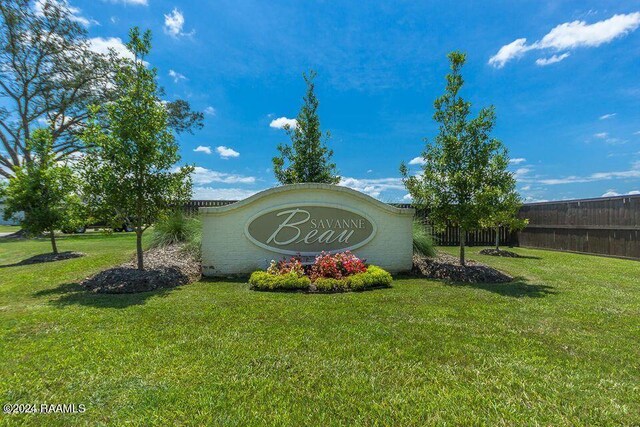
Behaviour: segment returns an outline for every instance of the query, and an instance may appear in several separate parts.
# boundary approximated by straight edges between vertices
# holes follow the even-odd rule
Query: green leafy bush
[[[184,244],[186,249],[194,253],[199,254],[202,234],[200,221],[197,217],[186,215],[182,210],[176,210],[162,217],[154,226],[152,246],[157,247],[167,246],[173,244]]]
[[[348,279],[346,278],[341,279],[329,278],[317,278],[314,283],[315,287],[318,292],[329,292],[344,291],[348,290]]]
[[[311,280],[306,276],[299,277],[296,273],[272,274],[265,271],[257,271],[252,273],[249,280],[250,288],[256,290],[308,290],[311,284]]]
[[[335,292],[360,291],[373,288],[390,286],[392,282],[392,277],[388,272],[381,268],[376,266],[368,266],[366,271],[349,276],[340,279],[319,277],[312,282],[307,276],[300,276],[295,273],[274,274],[263,271],[257,271],[252,274],[249,280],[251,289],[260,290],[309,290],[319,292]]]
[[[363,290],[375,287],[387,287],[391,285],[392,281],[392,276],[385,270],[379,267],[373,265],[368,267],[366,272],[356,274],[347,278],[350,289],[356,291]]]
[[[436,254],[435,246],[431,232],[431,227],[426,224],[422,221],[417,219],[413,221],[413,249],[415,254],[427,257],[434,257]]]

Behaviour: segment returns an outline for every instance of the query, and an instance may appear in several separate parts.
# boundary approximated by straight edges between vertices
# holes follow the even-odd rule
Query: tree
[[[104,54],[94,52],[86,30],[78,21],[65,0],[1,0],[0,5],[0,176],[11,179],[14,167],[30,161],[32,156],[27,144],[33,130],[45,123],[50,127],[53,142],[52,149],[57,159],[62,159],[84,148],[79,136],[83,130],[89,115],[88,106],[106,104],[119,96],[112,82],[121,59],[114,51]],[[170,112],[170,125],[177,131],[188,131],[194,128],[202,127],[203,117],[202,113],[191,112],[188,102],[179,100],[165,104]]]
[[[75,228],[81,222],[81,218],[75,217],[79,211],[80,200],[76,192],[78,187],[76,178],[71,167],[56,160],[51,132],[47,129],[37,129],[32,133],[31,138],[27,143],[29,149],[33,156],[31,162],[14,168],[14,175],[4,190],[5,205],[5,220],[22,212],[20,223],[23,229],[33,235],[48,233],[51,241],[52,251],[54,255],[58,253],[55,237],[55,230],[70,226]],[[73,224],[74,219],[78,224]]]
[[[507,191],[512,181],[512,175],[507,171],[508,159],[506,150],[500,141],[490,136],[495,124],[496,117],[494,107],[482,108],[476,118],[470,118],[470,103],[464,100],[459,93],[464,83],[461,73],[467,55],[458,51],[447,54],[451,65],[451,71],[446,77],[447,82],[445,93],[434,101],[435,112],[433,118],[439,125],[439,131],[432,143],[428,143],[423,154],[424,163],[421,174],[411,176],[407,167],[404,163],[400,167],[404,183],[416,205],[429,208],[429,220],[438,228],[445,226],[448,221],[459,227],[460,232],[460,264],[465,265],[465,237],[467,231],[479,228],[482,220],[487,218],[492,212],[491,199],[492,195]]]
[[[326,142],[330,137],[329,132],[322,134],[319,117],[317,111],[319,103],[314,91],[314,80],[316,76],[316,72],[312,70],[309,74],[303,73],[303,77],[307,86],[306,94],[303,98],[303,104],[296,119],[297,123],[295,126],[286,126],[285,128],[291,140],[291,145],[279,144],[278,149],[280,155],[273,158],[274,173],[279,182],[283,184],[303,183],[308,182],[337,184],[341,178],[336,175],[336,165],[330,161],[334,152],[326,147]]]
[[[489,228],[494,228],[496,236],[495,245],[496,250],[500,250],[500,235],[499,233],[500,227],[505,227],[512,231],[516,231],[525,228],[528,223],[527,219],[518,218],[518,213],[522,205],[520,197],[515,188],[515,179],[511,175],[511,182],[505,184],[505,188],[506,192],[502,193],[498,193],[493,196],[490,203],[491,207],[491,212],[486,219],[481,220],[481,226]]]
[[[96,216],[107,219],[110,224],[132,223],[136,233],[137,265],[140,270],[144,269],[142,245],[142,237],[145,230],[158,219],[160,215],[173,206],[183,205],[191,196],[191,167],[176,168],[175,164],[181,159],[178,153],[179,147],[169,125],[169,114],[159,98],[160,91],[156,83],[156,70],[145,65],[144,59],[151,49],[151,32],[147,31],[141,35],[137,27],[129,31],[130,40],[126,45],[135,58],[123,63],[116,76],[115,83],[121,96],[109,105],[91,107],[90,123],[81,137],[89,147],[81,168],[89,205],[93,207]],[[104,114],[98,114],[103,108]]]

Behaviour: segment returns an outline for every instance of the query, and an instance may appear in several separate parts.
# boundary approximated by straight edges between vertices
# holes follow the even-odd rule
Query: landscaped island
[[[257,271],[252,274],[249,280],[250,287],[255,290],[301,290],[313,292],[335,292],[358,291],[391,286],[392,280],[391,275],[380,267],[371,265],[367,266],[364,261],[347,251],[342,253],[331,254],[323,253],[317,256],[313,264],[304,266],[299,257],[293,257],[279,261],[272,261],[267,271]]]

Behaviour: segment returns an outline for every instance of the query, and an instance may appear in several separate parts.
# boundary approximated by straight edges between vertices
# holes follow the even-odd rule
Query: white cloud
[[[516,40],[509,44],[502,46],[496,54],[490,58],[488,63],[493,66],[497,68],[501,68],[509,61],[520,57],[528,50],[531,48],[526,46],[526,38],[521,38]]]
[[[148,0],[104,0],[102,1],[107,1],[111,3],[121,3],[125,5],[138,5],[147,6],[148,4]]]
[[[564,23],[555,27],[540,40],[530,44],[526,44],[526,38],[521,38],[501,47],[497,53],[489,59],[489,64],[497,68],[502,68],[507,62],[520,57],[526,52],[532,50],[549,50],[557,52],[570,50],[582,47],[597,47],[636,30],[640,25],[640,12],[625,14],[617,14],[608,19],[589,24],[584,21],[576,21]],[[554,62],[564,59],[563,53]],[[537,65],[548,65],[549,62]]]
[[[211,106],[209,106],[205,108],[204,112],[206,115],[215,116],[217,112],[216,109]]]
[[[210,146],[201,146],[201,145],[199,146],[192,151],[197,152],[202,152],[210,155],[211,153],[212,155],[212,151]]]
[[[522,163],[526,162],[526,158],[513,158],[509,160],[509,163],[517,165],[521,163]]]
[[[237,188],[217,188],[205,186],[195,186],[193,189],[193,199],[198,200],[242,200],[262,190],[252,190]]]
[[[168,73],[171,78],[173,79],[174,83],[177,83],[182,80],[187,80],[187,78],[182,74],[177,72],[172,69],[170,69]]]
[[[525,185],[527,186],[523,186],[522,189],[524,191],[528,191],[532,188],[531,187],[530,185]]]
[[[239,157],[240,153],[236,151],[231,148],[224,146],[218,146],[216,149],[217,152],[223,160],[224,159]]]
[[[514,173],[514,177],[519,180],[521,180],[527,176],[531,170],[531,168],[523,167],[522,168],[518,168]]]
[[[93,19],[82,16],[81,11],[79,8],[70,5],[67,0],[49,0],[50,3],[57,6],[62,9],[65,9],[68,13],[69,19],[82,25],[88,27],[91,25],[99,25],[99,22]],[[44,16],[44,8],[46,4],[46,0],[37,0],[34,4],[34,10],[38,16]]]
[[[270,127],[274,128],[283,129],[287,127],[294,128],[298,127],[297,126],[297,120],[295,119],[290,119],[286,117],[282,117],[274,119],[270,123]]]
[[[230,184],[250,184],[255,183],[256,179],[255,177],[232,174],[212,170],[198,166],[194,167],[193,180],[195,185],[209,184],[214,182]]]
[[[579,183],[586,183],[598,181],[603,181],[615,179],[633,179],[640,178],[640,164],[633,164],[631,170],[599,172],[584,176],[576,176],[574,175],[561,178],[541,179],[537,180],[538,183],[549,185],[557,185]]]
[[[604,139],[608,137],[608,133],[606,132],[602,132],[594,134],[594,138],[595,137],[599,139]]]
[[[164,29],[165,33],[175,38],[182,36],[188,36],[193,35],[194,31],[188,33],[184,33],[183,30],[185,19],[183,14],[178,8],[174,8],[171,13],[164,15]]]
[[[609,114],[605,114],[599,117],[599,120],[606,120],[612,118],[618,114],[616,113],[607,113]]]
[[[409,161],[409,165],[424,165],[426,162],[423,157],[415,157]]]
[[[412,194],[406,193],[408,194],[405,194],[402,198],[403,202],[404,201],[410,202],[414,200],[413,199],[411,195]]]
[[[619,193],[614,189],[610,189],[601,196],[603,197],[611,197],[625,195],[638,195],[640,194],[640,190],[633,190],[626,193]]]
[[[110,37],[106,38],[100,37],[95,37],[88,40],[89,44],[91,50],[97,53],[105,55],[108,54],[110,50],[113,50],[119,57],[133,60],[134,56],[127,48],[120,38],[116,37]]]
[[[570,56],[570,54],[568,53],[564,53],[560,55],[555,55],[555,54],[550,57],[546,58],[539,58],[535,61],[536,65],[541,66],[545,66],[560,62]]]
[[[367,194],[378,199],[382,192],[390,190],[406,190],[400,178],[390,178],[368,179],[361,179],[346,177],[342,177],[339,183],[339,185],[348,187]]]

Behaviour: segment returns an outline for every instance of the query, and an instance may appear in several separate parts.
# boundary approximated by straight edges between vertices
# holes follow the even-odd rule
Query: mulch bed
[[[455,282],[478,283],[501,283],[513,281],[512,277],[486,265],[472,260],[467,260],[465,266],[460,266],[458,258],[444,253],[438,253],[435,257],[431,258],[420,257],[414,255],[413,262],[413,273],[428,278],[440,279]]]
[[[521,256],[517,253],[506,250],[492,248],[488,248],[486,249],[482,249],[478,254],[493,256],[507,257],[514,258],[521,258]]]
[[[181,245],[171,245],[164,247],[153,248],[144,252],[144,264],[145,270],[140,271],[136,268],[137,263],[135,258],[128,262],[117,267],[105,270],[81,282],[82,286],[95,293],[129,293],[146,292],[161,289],[168,289],[194,282],[201,278],[201,266],[196,257],[184,250]]]

